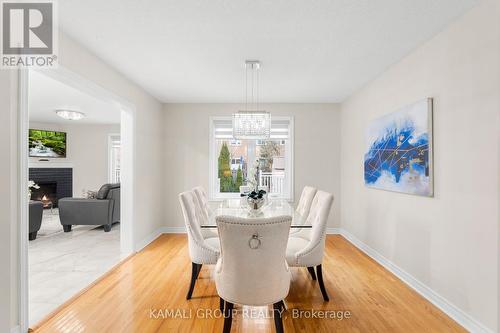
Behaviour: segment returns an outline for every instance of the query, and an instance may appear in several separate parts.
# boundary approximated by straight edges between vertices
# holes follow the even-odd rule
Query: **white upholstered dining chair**
[[[322,191],[317,191],[312,202],[310,210],[307,219],[307,224],[311,224],[312,228],[308,230],[309,232],[305,233],[306,228],[300,233],[295,235],[291,235],[288,242],[286,257],[288,265],[294,267],[306,267],[311,275],[313,280],[316,280],[316,275],[324,300],[329,302],[329,298],[324,284],[321,265],[324,253],[326,232],[328,218],[334,198],[332,194]],[[316,267],[316,273],[313,268]]]
[[[296,210],[304,220],[304,223],[307,219],[312,203],[312,202],[317,191],[317,189],[313,187],[309,186],[305,186],[302,191]],[[292,229],[289,235],[296,235],[305,231],[302,229]]]
[[[233,304],[237,304],[253,306],[261,306],[273,304],[275,325],[278,333],[283,331],[281,315],[284,308],[283,299],[288,295],[291,275],[285,259],[285,254],[291,222],[291,216],[283,216],[261,219],[245,219],[229,216],[218,216],[216,220],[219,232],[221,245],[221,255],[215,268],[215,279],[216,287],[225,311],[224,332],[230,332],[231,326]]]
[[[191,190],[195,193],[197,200],[199,211],[201,214],[201,218],[199,219],[200,225],[207,224],[212,216],[212,211],[209,204],[208,196],[206,192],[203,187],[197,186]],[[209,229],[203,228],[201,230],[202,235],[205,239],[207,238],[218,237],[217,231]]]
[[[186,299],[190,299],[194,289],[196,280],[198,276],[203,264],[216,264],[219,257],[220,250],[219,239],[216,237],[204,238],[202,234],[200,219],[203,218],[199,210],[200,210],[197,197],[194,191],[187,191],[179,194],[179,198],[184,218],[188,237],[189,253],[192,263],[192,271],[191,280]]]
[[[202,210],[205,215],[207,219],[211,214],[211,209],[209,205],[208,195],[207,194],[205,190],[202,186],[198,186],[193,188],[193,190],[195,193],[200,203]]]
[[[310,211],[313,200],[317,192],[317,189],[313,187],[309,186],[305,186],[302,191],[296,210],[305,220],[308,216]]]

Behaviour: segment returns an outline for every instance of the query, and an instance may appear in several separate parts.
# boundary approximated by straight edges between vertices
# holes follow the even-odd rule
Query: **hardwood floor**
[[[190,280],[191,268],[185,234],[163,235],[147,247],[111,272],[99,282],[35,329],[36,333],[103,332],[222,332],[223,318],[205,318],[218,315],[219,299],[211,276],[213,267],[203,265],[191,301],[185,299]],[[323,273],[326,287],[330,296],[330,302],[324,302],[317,281],[313,281],[306,268],[292,268],[292,282],[289,295],[286,300],[289,309],[284,315],[284,332],[466,332],[464,329],[386,270],[361,252],[341,236],[331,234],[327,237],[326,252],[323,262]],[[233,319],[232,332],[274,332],[274,319],[265,316],[270,313],[266,307],[254,308],[236,306],[239,312]],[[339,319],[295,318],[299,309],[303,317],[311,314],[311,309],[331,311],[326,315],[335,316]],[[248,315],[251,310],[256,318],[243,318],[243,312]]]

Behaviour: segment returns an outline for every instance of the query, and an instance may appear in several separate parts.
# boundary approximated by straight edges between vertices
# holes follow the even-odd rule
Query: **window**
[[[209,195],[212,200],[227,198],[238,198],[240,191],[240,186],[262,186],[267,188],[270,196],[284,199],[292,200],[293,160],[293,117],[272,117],[271,136],[270,140],[235,140],[232,136],[232,122],[231,117],[211,117],[210,122],[210,149],[209,168],[210,172],[209,185]]]
[[[108,178],[110,183],[120,183],[121,178],[120,177],[120,166],[121,144],[120,135],[113,135],[115,134],[109,136],[108,146],[109,150],[108,155],[109,162],[108,163]]]

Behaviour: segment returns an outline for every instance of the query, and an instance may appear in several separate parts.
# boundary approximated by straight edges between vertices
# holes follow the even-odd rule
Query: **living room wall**
[[[30,128],[60,131],[67,133],[67,154],[66,158],[54,159],[50,159],[46,162],[39,162],[40,158],[30,158],[30,164],[34,167],[56,167],[63,164],[73,168],[73,197],[82,197],[82,190],[98,190],[101,185],[108,182],[108,138],[110,134],[120,134],[120,125],[116,124],[69,124],[30,122]]]
[[[471,324],[485,327],[492,331],[497,331],[498,236],[499,168],[498,154],[499,150],[500,66],[498,1],[484,1],[451,25],[342,104],[342,147],[341,152],[342,206],[341,227],[432,290]],[[363,158],[365,151],[364,131],[370,121],[426,97],[434,97],[434,197],[421,197],[372,189],[364,186]]]

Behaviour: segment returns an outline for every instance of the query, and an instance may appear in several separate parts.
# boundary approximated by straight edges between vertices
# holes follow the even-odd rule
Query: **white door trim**
[[[111,103],[121,109],[121,123],[122,155],[121,210],[120,247],[123,254],[128,255],[134,252],[134,233],[133,229],[135,181],[134,173],[135,167],[135,128],[136,110],[135,105],[91,81],[59,65],[58,69],[44,70],[36,70],[59,81],[91,95],[105,102]],[[18,86],[18,106],[19,110],[18,123],[18,161],[19,165],[18,176],[19,195],[18,202],[18,214],[20,228],[18,241],[19,247],[19,275],[19,309],[20,333],[28,332],[29,322],[28,241],[27,237],[29,229],[28,216],[28,172],[29,162],[27,142],[28,138],[29,116],[28,102],[29,86],[29,69],[23,69],[19,71]]]
[[[29,231],[28,210],[28,165],[29,161],[28,152],[28,132],[29,122],[28,103],[29,73],[27,69],[20,69],[18,72],[18,106],[19,110],[18,119],[18,163],[19,167],[18,172],[18,187],[19,191],[18,206],[18,216],[20,229],[18,241],[19,251],[19,288],[18,295],[19,299],[18,303],[19,309],[20,332],[27,332],[29,327],[29,286],[28,275],[29,271],[28,262],[28,240],[27,236]]]

